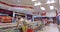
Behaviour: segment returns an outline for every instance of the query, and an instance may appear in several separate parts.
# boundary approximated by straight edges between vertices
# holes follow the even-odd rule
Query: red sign
[[[8,11],[3,9],[0,9],[0,13],[12,14],[14,13],[12,11]]]
[[[41,12],[41,16],[46,16],[46,12]]]

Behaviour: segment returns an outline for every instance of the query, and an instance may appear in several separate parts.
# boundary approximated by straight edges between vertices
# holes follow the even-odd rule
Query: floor
[[[38,32],[59,32],[60,29],[60,25],[57,26],[56,24],[52,24],[47,26],[46,26],[42,29],[44,30],[39,31],[41,30],[35,31]],[[5,29],[7,28],[3,29],[0,29],[0,32],[18,32],[20,31],[14,28],[12,29],[13,28]]]

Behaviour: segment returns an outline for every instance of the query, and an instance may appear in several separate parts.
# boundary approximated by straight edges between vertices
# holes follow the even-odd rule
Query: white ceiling
[[[20,5],[25,6],[23,5],[30,6],[34,7],[34,2],[31,0],[0,0],[0,1],[10,4],[20,6]],[[43,4],[39,6],[41,6],[46,8],[46,11],[50,11],[49,6],[51,5],[56,6],[54,7],[58,9],[59,7],[59,0],[55,0],[56,2],[56,3],[48,5],[49,4],[44,4],[48,1],[46,0],[38,0],[35,2],[41,2]],[[39,8],[38,6],[39,10],[41,10],[40,7]],[[37,9],[37,8],[36,7],[36,9]]]
[[[23,5],[32,6],[33,4],[34,3],[30,0],[0,0],[1,1],[5,2],[6,3],[14,5],[19,5],[17,6]]]
[[[34,3],[36,3],[31,0],[0,0],[1,1],[6,3],[9,4],[20,6],[29,6],[34,7],[34,10],[37,11],[43,11],[39,8],[41,7],[45,7],[46,10],[44,10],[48,12],[52,11],[56,11],[54,10],[50,10],[49,6],[53,5],[59,12],[59,0],[54,0],[57,2],[52,4],[48,5],[50,4],[44,4],[48,1],[46,0],[38,0],[35,2],[41,2],[43,4],[39,6],[34,6]]]

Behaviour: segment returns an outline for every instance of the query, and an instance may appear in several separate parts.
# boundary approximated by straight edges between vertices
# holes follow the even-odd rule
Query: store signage
[[[0,9],[0,13],[5,15],[6,14],[10,15],[8,16],[13,16],[13,11],[3,10],[5,9]]]
[[[42,12],[33,12],[31,13],[35,15],[46,16],[46,12],[44,11]]]
[[[8,11],[6,10],[0,9],[0,13],[12,14],[13,12],[12,11]]]
[[[46,12],[42,11],[44,12],[41,12],[41,16],[46,16]]]
[[[37,15],[39,15],[39,12],[32,12],[32,14]]]

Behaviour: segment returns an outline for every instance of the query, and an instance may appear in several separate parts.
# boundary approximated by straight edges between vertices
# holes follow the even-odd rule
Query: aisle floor
[[[37,31],[40,32],[59,32],[59,28],[55,26],[47,26],[43,28],[43,31]]]
[[[43,29],[43,31],[38,30],[40,31],[36,31],[38,32],[59,32],[60,25],[59,24],[59,28],[55,25],[51,25],[49,26],[45,26]],[[0,32],[6,32],[4,31],[7,30],[8,31],[9,30],[9,32],[20,32],[16,29],[15,28],[11,29],[13,28],[9,28],[9,29],[0,29]],[[14,29],[15,29],[16,30],[12,30]],[[1,30],[2,30],[3,31],[1,31]]]

